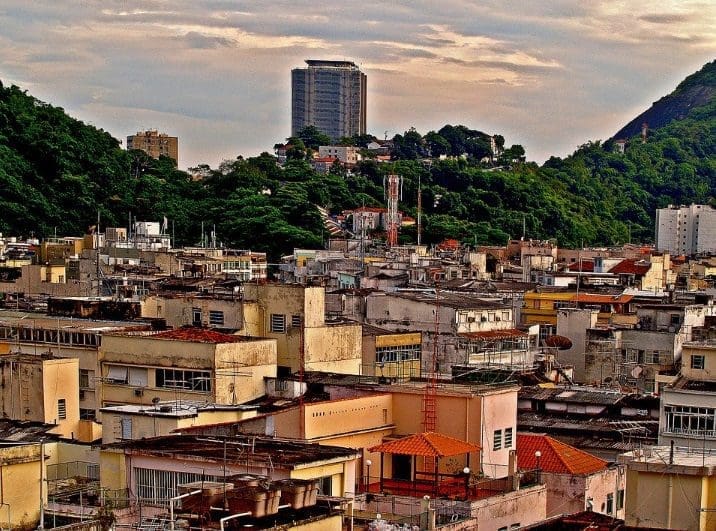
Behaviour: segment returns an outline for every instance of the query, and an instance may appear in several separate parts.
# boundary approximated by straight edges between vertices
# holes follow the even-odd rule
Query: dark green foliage
[[[447,125],[424,136],[412,129],[394,137],[393,162],[384,165],[365,159],[350,173],[337,164],[327,176],[316,174],[305,159],[309,151],[328,141],[318,130],[307,128],[289,142],[294,146],[283,168],[271,154],[223,162],[216,170],[204,164],[190,170],[199,180],[176,168],[172,159],[153,160],[140,151],[125,152],[110,134],[68,117],[62,109],[39,102],[16,87],[0,87],[0,232],[25,235],[78,234],[95,223],[99,210],[103,226],[125,225],[129,211],[138,219],[159,220],[166,215],[180,245],[200,242],[200,226],[216,227],[218,241],[228,246],[268,251],[273,260],[297,247],[319,247],[327,237],[317,205],[335,213],[360,206],[384,205],[383,180],[389,172],[403,176],[401,210],[415,218],[420,182],[423,210],[423,241],[429,244],[451,237],[473,244],[504,244],[508,237],[526,236],[530,238],[556,238],[560,245],[613,244],[652,240],[654,209],[673,203],[716,203],[716,101],[693,106],[687,116],[650,132],[647,143],[632,137],[624,154],[618,152],[614,141],[587,143],[566,159],[553,157],[542,166],[523,162],[524,150],[519,144],[506,148],[504,138],[495,134],[496,153],[492,153],[489,135],[460,125]],[[697,90],[702,95],[714,86],[713,66],[684,81],[676,91]],[[366,146],[374,137],[367,135],[341,140],[345,144]],[[415,240],[416,228],[404,230],[400,241]],[[423,159],[447,155],[447,160]],[[486,157],[495,163],[481,163]]]

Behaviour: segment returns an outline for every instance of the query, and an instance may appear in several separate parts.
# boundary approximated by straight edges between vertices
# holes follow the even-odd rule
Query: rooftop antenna
[[[523,224],[522,222],[523,227],[522,236],[522,240],[524,241],[526,237],[526,218],[524,214],[523,215]]]
[[[647,122],[643,122],[641,126],[641,135],[642,143],[646,143],[647,139],[648,131],[648,124]]]

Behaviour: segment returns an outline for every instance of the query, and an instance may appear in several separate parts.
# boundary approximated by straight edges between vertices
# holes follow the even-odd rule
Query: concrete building
[[[421,332],[410,332],[398,333],[365,324],[362,327],[362,353],[363,361],[361,374],[386,378],[396,378],[400,379],[421,377],[422,336]]]
[[[708,531],[716,529],[716,458],[713,454],[693,450],[675,449],[663,445],[634,450],[619,456],[619,462],[626,467],[626,487],[625,520],[626,525],[636,525],[654,528],[679,529],[690,531]]]
[[[2,488],[0,503],[0,526],[4,529],[33,529],[37,527],[40,514],[42,477],[41,472],[44,468],[42,461],[42,446],[39,442],[35,443],[21,442],[8,442],[0,446],[0,484]]]
[[[79,402],[78,360],[74,358],[69,359],[50,356],[37,356],[25,354],[12,354],[0,357],[0,378],[3,383],[0,392],[2,417],[19,421],[38,422],[57,426],[50,432],[68,439],[80,439],[90,443],[99,436],[99,425],[94,431],[91,422],[85,421],[85,426],[80,427]]]
[[[98,419],[101,402],[99,392],[101,380],[100,361],[100,349],[104,333],[147,330],[151,327],[146,323],[103,320],[96,314],[91,315],[92,320],[61,316],[59,312],[53,317],[35,313],[4,310],[0,312],[0,354],[19,353],[38,356],[49,354],[61,358],[78,359],[79,386],[77,392],[80,418],[84,420]],[[82,305],[83,300],[72,299],[71,301]],[[49,306],[51,310],[57,306],[51,300]]]
[[[167,506],[170,498],[179,494],[179,484],[195,481],[219,481],[223,478],[249,474],[262,476],[266,480],[294,479],[299,480],[317,480],[323,495],[342,497],[354,490],[356,461],[359,456],[355,450],[336,446],[325,446],[265,437],[237,435],[224,441],[198,436],[181,435],[177,436],[152,438],[116,443],[103,449],[100,457],[102,487],[113,490],[128,489],[135,494],[135,501],[150,505]]]
[[[258,408],[250,406],[206,404],[175,400],[168,402],[157,402],[150,405],[124,405],[107,407],[102,409],[103,426],[102,435],[102,444],[111,444],[119,441],[171,435],[175,432],[192,427],[227,422],[235,422],[256,416]]]
[[[518,468],[525,470],[537,469],[541,479],[547,487],[547,517],[582,511],[591,507],[594,511],[618,518],[624,518],[625,476],[621,466],[609,466],[608,462],[546,435],[519,433],[517,437],[517,450]]]
[[[662,390],[659,435],[659,444],[664,445],[673,441],[677,446],[701,449],[716,449],[716,346],[713,342],[695,343],[685,343],[683,349],[680,376],[673,384],[665,386]]]
[[[332,145],[330,146],[319,146],[319,153],[318,151],[319,158],[329,157],[334,159],[338,159],[342,164],[353,165],[361,160],[360,152],[359,148],[352,146],[346,146]]]
[[[178,163],[178,138],[170,136],[165,133],[160,133],[156,130],[138,131],[135,135],[131,135],[127,137],[127,150],[137,149],[143,151],[153,158],[157,159],[161,156],[166,156],[171,158]]]
[[[131,404],[148,406],[156,401],[188,401],[234,405],[260,397],[264,392],[264,377],[276,376],[276,341],[271,339],[254,339],[197,328],[184,328],[170,331],[116,334],[103,336],[101,371],[101,401],[103,406]]]
[[[508,304],[474,296],[445,292],[440,292],[437,298],[434,293],[418,292],[399,292],[393,293],[373,292],[366,297],[366,323],[398,332],[415,331],[423,331],[423,371],[429,371],[435,338],[436,324],[436,311],[439,315],[438,338],[439,346],[437,371],[449,372],[450,364],[465,363],[465,354],[458,349],[455,335],[492,331],[514,329],[512,306]]]
[[[310,125],[315,127],[335,141],[341,138],[366,133],[366,77],[354,62],[340,61],[306,60],[308,68],[297,68],[292,70],[292,118],[291,135],[296,136],[299,131]]]
[[[671,205],[667,208],[657,209],[655,226],[656,236],[656,246],[658,250],[677,255],[681,254],[690,255],[716,252],[716,210],[708,205],[700,205],[692,204],[688,206],[677,206]]]
[[[362,329],[360,323],[350,322],[327,323],[325,319],[325,289],[321,287],[309,287],[298,285],[260,284],[244,284],[243,306],[245,327],[241,332],[249,336],[271,338],[277,342],[278,369],[280,374],[298,372],[302,362],[305,370],[343,373],[348,374],[359,374],[362,361]]]

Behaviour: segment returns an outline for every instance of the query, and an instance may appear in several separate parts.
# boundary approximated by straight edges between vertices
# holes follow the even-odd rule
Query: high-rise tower
[[[293,137],[304,127],[312,125],[336,141],[343,137],[366,133],[366,75],[361,72],[355,63],[347,61],[306,60],[308,68],[297,68],[292,70],[292,122],[291,133]]]

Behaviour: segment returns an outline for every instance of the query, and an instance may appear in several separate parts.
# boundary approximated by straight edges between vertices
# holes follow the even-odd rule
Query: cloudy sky
[[[368,76],[368,129],[381,138],[414,127],[423,134],[449,122],[504,135],[508,144],[523,143],[529,159],[542,161],[552,154],[564,156],[588,140],[605,139],[685,77],[716,56],[716,3],[710,0],[692,1],[463,0],[353,1],[110,0],[0,0],[0,81],[21,86],[40,99],[63,107],[71,114],[123,138],[138,130],[156,128],[180,138],[180,168],[204,162],[214,165],[225,159],[269,150],[290,133],[290,69],[303,65],[303,59],[353,59]]]

